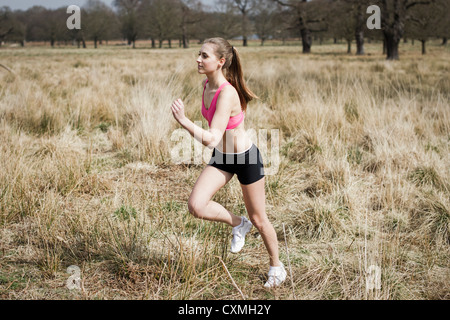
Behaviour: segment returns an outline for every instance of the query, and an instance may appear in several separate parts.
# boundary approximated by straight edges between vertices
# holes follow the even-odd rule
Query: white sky
[[[86,0],[0,0],[0,7],[4,6],[8,6],[12,10],[25,10],[35,5],[39,5],[47,8],[54,9],[63,7],[67,7],[70,5],[76,5],[81,7],[85,4]],[[214,4],[214,0],[200,0],[204,3],[210,5]],[[112,7],[113,0],[100,0],[102,1]]]

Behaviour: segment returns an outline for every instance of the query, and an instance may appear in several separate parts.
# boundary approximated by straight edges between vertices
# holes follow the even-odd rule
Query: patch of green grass
[[[100,129],[103,133],[106,133],[111,125],[111,123],[107,123],[103,122],[101,123],[94,128],[96,128]]]
[[[359,147],[357,146],[349,149],[347,153],[347,161],[352,164],[361,164],[363,156],[363,154]]]
[[[133,207],[126,206],[122,206],[114,212],[114,216],[120,219],[121,220],[129,220],[132,218],[136,218],[137,212]]]
[[[411,172],[410,172],[408,176],[409,180],[416,184],[418,186],[423,186],[427,185],[439,189],[445,188],[445,182],[443,182],[441,178],[434,168],[430,167],[422,166],[423,167],[418,167]]]

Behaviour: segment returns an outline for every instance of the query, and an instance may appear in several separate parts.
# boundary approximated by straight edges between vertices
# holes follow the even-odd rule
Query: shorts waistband
[[[255,146],[256,148],[256,146],[253,142],[252,144],[247,150],[237,153],[224,153],[220,151],[216,148],[215,149],[218,153],[226,155],[239,155],[243,154],[247,152]]]

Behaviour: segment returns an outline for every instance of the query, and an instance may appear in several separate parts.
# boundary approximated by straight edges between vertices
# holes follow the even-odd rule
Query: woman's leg
[[[197,218],[213,221],[222,222],[234,227],[241,223],[241,217],[237,216],[230,212],[217,202],[211,200],[216,192],[230,181],[233,176],[233,173],[226,172],[210,165],[207,165],[198,178],[189,197],[188,204],[189,212]]]
[[[265,209],[265,176],[263,178],[251,184],[247,185],[240,184],[243,192],[244,203],[251,221],[255,227],[259,230],[269,254],[270,262],[270,266],[280,266],[277,235],[274,228],[268,219]]]

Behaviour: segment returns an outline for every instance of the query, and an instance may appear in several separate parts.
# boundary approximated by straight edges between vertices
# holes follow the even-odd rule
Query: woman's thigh
[[[188,203],[190,207],[197,207],[206,206],[212,198],[216,192],[230,181],[234,174],[219,169],[210,165],[207,165],[202,172],[195,183],[192,191],[190,195]]]

